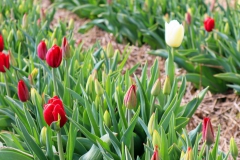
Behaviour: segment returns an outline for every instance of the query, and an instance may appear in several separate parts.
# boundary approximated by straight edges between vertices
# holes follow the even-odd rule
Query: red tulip
[[[43,114],[44,114],[44,118],[46,122],[49,126],[53,123],[51,122],[58,121],[58,115],[60,115],[60,127],[63,127],[64,125],[67,121],[66,115],[63,105],[62,101],[56,96],[55,96],[49,100],[47,104],[44,105],[44,109]]]
[[[158,152],[158,148],[156,147],[154,150],[154,152],[151,158],[151,160],[159,160]]]
[[[204,20],[204,25],[205,29],[207,32],[211,32],[213,29],[215,25],[214,19],[213,19],[209,17]]]
[[[60,48],[61,47],[59,47],[56,45],[53,46],[53,47],[49,49],[46,55],[46,61],[50,67],[55,68],[59,67],[60,63],[61,65],[62,57],[62,52]]]
[[[20,80],[18,83],[18,95],[19,99],[23,102],[26,102],[29,98],[29,91],[27,87],[27,86],[23,80]]]
[[[204,117],[203,124],[202,134],[203,140],[207,143],[205,144],[210,145],[214,143],[214,133],[210,119],[211,118],[206,117],[205,119]]]
[[[0,52],[2,52],[4,48],[4,40],[1,34],[0,35]]]
[[[124,104],[128,109],[132,109],[136,107],[137,105],[136,89],[136,86],[135,85],[131,85],[127,92],[126,93],[124,97]]]
[[[38,56],[40,59],[45,60],[46,59],[47,49],[46,43],[43,41],[41,41],[38,45],[37,50]]]
[[[65,36],[62,40],[62,46],[61,46],[63,58],[66,59],[71,58],[71,54],[70,47],[66,38]]]
[[[9,54],[7,54],[7,55],[1,52],[0,53],[0,72],[4,72],[3,73],[7,71],[3,68],[6,67],[8,70],[10,66],[9,61]]]

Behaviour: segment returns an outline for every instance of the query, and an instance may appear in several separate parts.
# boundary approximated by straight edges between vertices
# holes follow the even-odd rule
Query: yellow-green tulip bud
[[[152,135],[154,128],[154,127],[155,113],[153,113],[150,118],[148,125],[148,131],[150,134],[151,135]]]
[[[105,84],[107,80],[108,76],[105,71],[102,71],[102,82],[105,87]]]
[[[240,52],[240,40],[238,40],[237,43],[237,51]]]
[[[169,77],[167,76],[164,83],[163,90],[163,94],[168,95],[170,94],[171,90],[171,86]]]
[[[95,103],[96,109],[97,111],[98,109],[98,107],[102,104],[101,101],[102,101],[100,96],[97,95],[95,98],[94,105]],[[101,105],[101,107],[102,107],[102,106]]]
[[[6,17],[9,17],[10,15],[9,9],[8,11],[7,9],[5,13]]]
[[[98,79],[98,77],[97,70],[95,68],[92,72],[93,79]]]
[[[106,54],[108,58],[112,58],[114,54],[114,50],[112,44],[109,42],[107,46]]]
[[[181,45],[184,35],[184,29],[183,25],[181,25],[177,20],[173,20],[171,21],[170,22],[170,23],[165,22],[165,40],[168,46],[169,45],[171,47],[179,47]]]
[[[13,37],[13,31],[14,33],[13,29],[12,29],[9,34],[7,40],[9,44],[12,43]]]
[[[86,92],[90,94],[92,93],[93,87],[93,76],[91,75],[89,75],[86,85]]]
[[[47,131],[47,127],[44,126],[41,130],[40,137],[40,143],[43,145],[41,146],[46,146],[46,139]]]
[[[194,160],[194,157],[192,149],[189,147],[188,148],[188,149],[185,155],[185,156],[184,160]]]
[[[161,81],[159,77],[154,84],[151,90],[151,95],[156,97],[157,96],[160,94],[161,88]]]
[[[58,44],[57,41],[57,40],[58,39],[54,38],[52,45],[53,46]]]
[[[31,73],[32,78],[35,79],[37,77],[38,73],[38,69],[36,68],[35,67]]]
[[[28,26],[28,18],[26,13],[25,13],[22,19],[22,28],[26,30]]]
[[[7,37],[8,35],[8,33],[6,29],[2,29],[1,33],[3,37]]]
[[[111,118],[109,112],[107,110],[104,112],[104,116],[103,119],[104,117],[104,122],[107,127],[110,127],[111,125]]]
[[[233,158],[236,159],[238,156],[238,148],[236,143],[233,137],[231,137],[230,142],[230,151]]]
[[[101,85],[97,79],[95,79],[94,83],[96,94],[101,97],[103,95],[104,91]]]
[[[153,136],[152,140],[153,148],[157,148],[160,149],[161,143],[161,139],[159,134],[157,130],[154,130],[153,132]]]
[[[134,109],[137,105],[137,100],[136,91],[136,87],[135,85],[131,85],[126,93],[124,97],[124,104],[126,107],[126,108],[130,109]]]
[[[24,39],[22,32],[19,30],[17,30],[17,35],[18,41],[23,41]]]
[[[21,14],[24,13],[25,9],[23,5],[24,4],[20,4],[18,8],[18,10]]]
[[[224,32],[227,36],[228,35],[230,34],[230,30],[229,23],[226,23],[224,27]]]
[[[42,104],[42,100],[43,100],[40,94],[39,94],[35,88],[31,88],[30,94],[32,103],[36,106],[39,104],[37,103]]]
[[[69,30],[75,29],[74,28],[74,19],[72,17],[69,21],[68,26]]]

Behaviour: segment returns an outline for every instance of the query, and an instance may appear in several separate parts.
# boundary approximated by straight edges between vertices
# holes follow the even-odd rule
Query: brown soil
[[[221,125],[221,129],[220,144],[219,146],[220,150],[227,152],[229,150],[229,146],[230,138],[234,137],[237,142],[238,148],[240,148],[240,103],[239,96],[234,93],[224,94],[212,94],[208,92],[205,97],[203,101],[190,121],[188,128],[189,130],[192,129],[202,122],[203,118],[207,116],[210,117],[214,128],[215,134],[216,136],[217,132],[218,126]],[[58,9],[54,17],[52,24],[53,26],[56,25],[59,20],[68,22],[71,16],[75,21],[74,34],[74,38],[77,42],[82,40],[84,43],[84,48],[91,46],[96,42],[99,41],[102,46],[106,46],[110,42],[113,44],[114,48],[123,51],[126,44],[120,44],[116,43],[112,34],[103,31],[96,27],[92,29],[85,34],[78,33],[78,30],[81,25],[85,24],[89,20],[79,18],[78,16],[66,10],[62,9]],[[147,61],[150,67],[156,58],[159,62],[159,68],[161,71],[164,78],[164,64],[165,60],[159,57],[152,56],[146,53],[151,49],[148,45],[143,45],[142,47],[134,46],[129,46],[132,51],[129,58],[127,62],[126,69],[131,67],[138,63],[145,64]],[[182,103],[187,103],[196,96],[201,91],[195,90],[192,84],[188,83],[186,93]],[[46,12],[49,8],[47,7],[50,6],[49,0],[43,0],[42,6]],[[176,75],[184,74],[186,72],[181,69],[177,69]],[[141,68],[139,67],[136,74],[141,73]],[[238,159],[240,160],[240,156]]]

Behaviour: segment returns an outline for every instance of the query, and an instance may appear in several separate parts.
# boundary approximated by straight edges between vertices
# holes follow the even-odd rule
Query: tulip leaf
[[[217,159],[218,149],[220,134],[220,124],[218,127],[218,130],[215,142],[212,150],[211,153],[213,157],[213,159]]]
[[[160,154],[161,159],[168,160],[169,160],[168,149],[168,140],[164,130],[162,126],[160,130],[161,130],[161,135],[160,133],[161,137],[160,135],[161,139]]]
[[[10,159],[14,159],[18,160],[16,159],[28,160],[32,160],[34,159],[33,156],[27,153],[17,149],[13,148],[7,148],[3,147],[1,148],[0,149],[0,159],[6,159],[4,160]]]

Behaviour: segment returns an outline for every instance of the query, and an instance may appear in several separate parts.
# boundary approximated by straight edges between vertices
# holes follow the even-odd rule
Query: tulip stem
[[[130,147],[131,151],[130,150],[132,158],[133,160],[134,158],[134,135],[132,135],[131,144],[131,149]],[[128,127],[129,127],[131,123],[132,113],[131,115],[131,110],[129,109],[127,109],[128,115]]]
[[[66,74],[66,87],[69,88],[70,88],[70,82],[69,69],[69,64],[68,59],[65,60]],[[68,104],[69,106],[73,106],[72,105],[71,101],[72,103],[71,98],[71,94],[67,94],[69,95],[68,100],[69,103]]]
[[[208,145],[206,145],[206,160],[209,160],[209,152],[210,146]]]
[[[3,73],[5,82],[6,90],[7,92],[7,94],[10,98],[10,92],[8,83],[6,75],[6,73]]]
[[[54,68],[52,68],[52,73],[53,79],[54,89],[55,95],[58,95],[57,88],[57,84],[56,79],[55,75],[56,77],[54,70]]]
[[[60,160],[64,160],[64,155],[62,143],[61,135],[61,131],[60,130],[57,132],[57,136],[58,148],[59,156]]]
[[[151,107],[150,116],[152,115],[152,114],[155,110],[155,106],[156,96],[154,96],[153,99]]]

